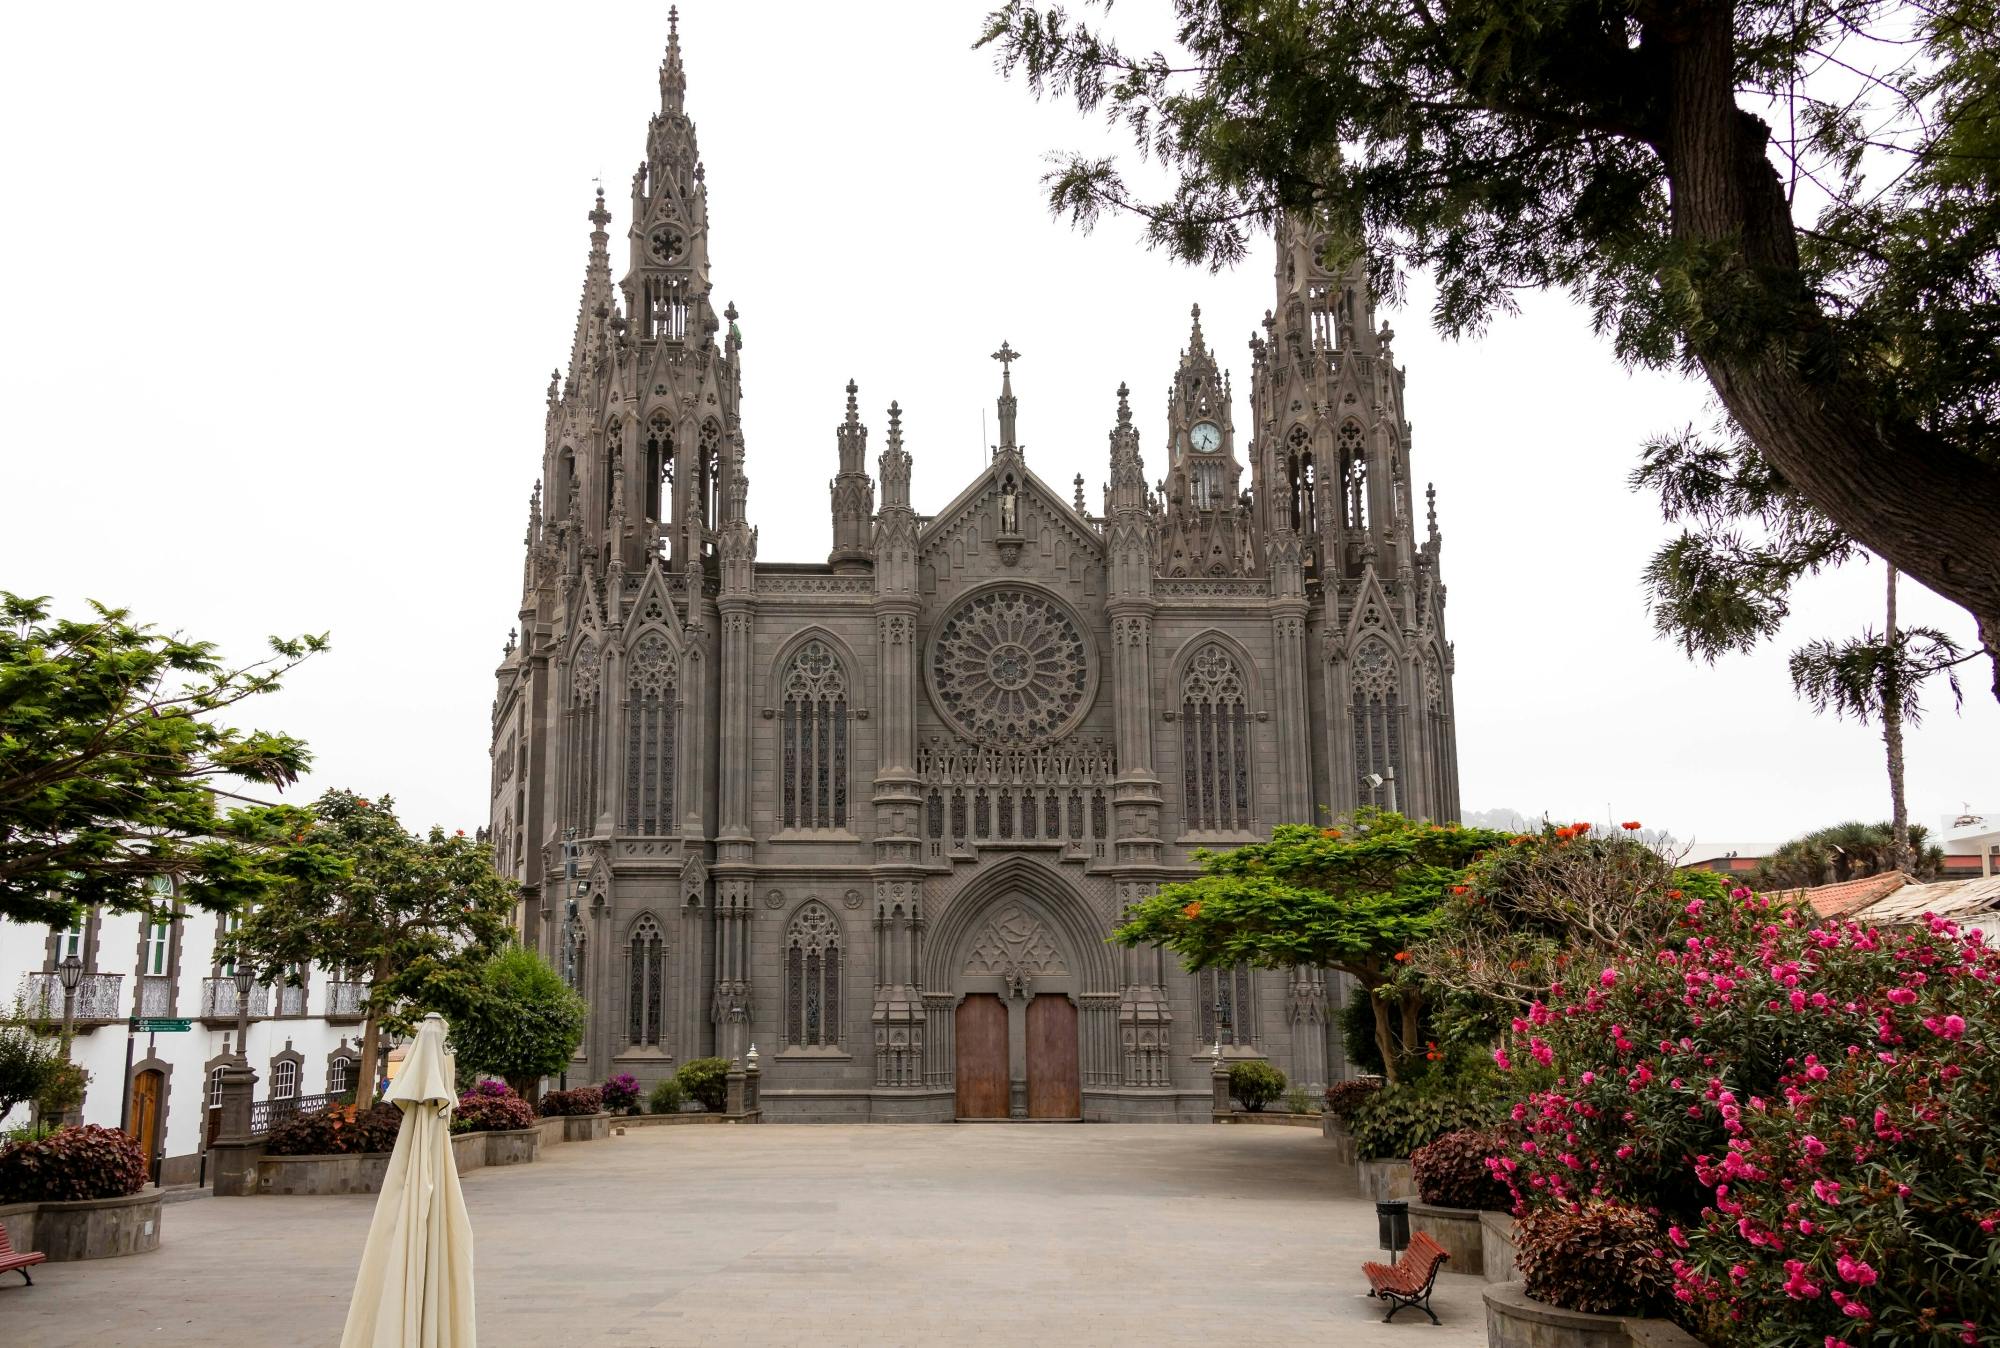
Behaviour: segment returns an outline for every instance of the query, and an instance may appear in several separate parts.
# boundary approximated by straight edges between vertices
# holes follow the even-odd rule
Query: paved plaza
[[[482,1345],[897,1344],[1473,1344],[1485,1341],[1478,1278],[1444,1274],[1437,1299],[1442,1329],[1409,1310],[1384,1327],[1357,1266],[1377,1254],[1375,1217],[1316,1131],[1286,1127],[1051,1125],[644,1127],[596,1144],[554,1146],[533,1166],[477,1170],[463,1184],[478,1244],[477,1285]],[[35,1287],[0,1286],[0,1342],[10,1345],[317,1345],[337,1342],[373,1197],[192,1200],[165,1208],[162,1247],[151,1255],[38,1268]]]

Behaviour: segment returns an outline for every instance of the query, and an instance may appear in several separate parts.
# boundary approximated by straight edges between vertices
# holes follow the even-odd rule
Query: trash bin
[[[1408,1200],[1379,1200],[1376,1206],[1378,1217],[1380,1247],[1393,1253],[1403,1250],[1409,1244],[1409,1229]]]

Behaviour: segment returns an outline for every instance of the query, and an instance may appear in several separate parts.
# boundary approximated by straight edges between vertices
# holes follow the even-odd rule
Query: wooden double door
[[[955,1011],[956,1115],[963,1119],[1010,1119],[1015,1080],[1023,1080],[1026,1119],[1077,1119],[1081,1117],[1079,1054],[1076,1007],[1065,994],[1038,994],[1022,1006],[992,994],[967,994]],[[1021,1055],[1014,1054],[1016,1039],[1020,1042]]]

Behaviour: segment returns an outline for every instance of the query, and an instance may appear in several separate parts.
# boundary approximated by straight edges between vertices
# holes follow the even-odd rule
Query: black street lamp
[[[234,984],[237,994],[237,1055],[245,1067],[249,1066],[247,1051],[247,1033],[250,995],[254,981],[254,974],[239,961],[233,977]]]
[[[74,1013],[75,995],[84,971],[83,961],[73,951],[57,964],[56,975],[64,993],[61,1041],[62,1056],[65,1062],[69,1061],[74,1025]]]

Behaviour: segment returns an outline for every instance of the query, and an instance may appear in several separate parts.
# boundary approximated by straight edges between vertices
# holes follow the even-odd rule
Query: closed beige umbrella
[[[341,1343],[342,1348],[476,1348],[476,1323],[473,1282],[473,1238],[455,1166],[449,1131],[450,1112],[456,1101],[454,1060],[446,1048],[446,1022],[435,1013],[427,1015],[386,1097],[405,1113],[371,1223]]]

